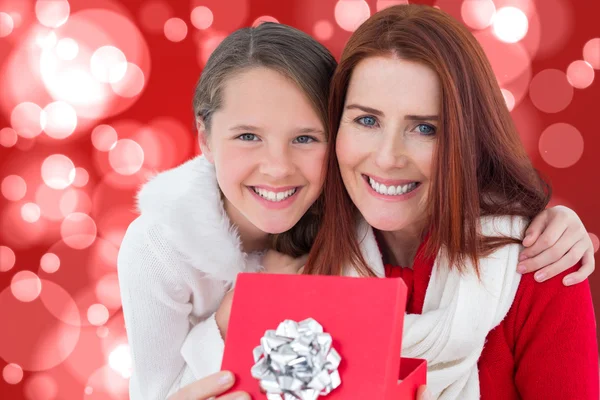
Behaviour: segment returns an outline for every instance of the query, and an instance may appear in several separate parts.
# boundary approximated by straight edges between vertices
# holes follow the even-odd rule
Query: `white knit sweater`
[[[257,271],[260,267],[260,254],[246,254],[242,251],[239,237],[224,211],[213,166],[201,155],[174,169],[159,174],[143,187],[138,196],[138,206],[141,214],[129,227],[121,245],[118,260],[118,269],[124,315],[133,364],[133,371],[130,381],[130,399],[135,400],[163,399],[186,384],[219,370],[224,344],[213,316],[223,297],[231,287],[237,274],[242,271]]]

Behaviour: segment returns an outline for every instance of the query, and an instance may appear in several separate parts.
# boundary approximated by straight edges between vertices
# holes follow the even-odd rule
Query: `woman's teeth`
[[[368,179],[371,186],[377,193],[385,195],[389,195],[396,196],[405,194],[413,190],[417,187],[418,183],[414,182],[408,184],[395,186],[388,186],[379,183],[369,177]]]
[[[297,190],[296,188],[283,192],[274,192],[270,191],[260,188],[253,187],[253,191],[268,201],[277,202],[284,200],[294,194]]]

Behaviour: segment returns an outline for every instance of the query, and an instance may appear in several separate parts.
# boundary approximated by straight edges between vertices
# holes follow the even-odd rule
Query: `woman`
[[[447,233],[454,250],[448,265],[460,267],[464,263],[463,271],[470,272],[466,264],[473,255],[478,259],[484,259],[485,252],[480,254],[476,242],[473,254],[469,253],[477,234],[474,220],[494,210],[504,211],[507,207],[518,215],[530,217],[542,211],[548,199],[543,183],[537,178],[519,143],[498,88],[493,86],[494,78],[488,66],[482,68],[485,73],[479,75],[474,85],[486,85],[494,101],[485,103],[490,108],[481,116],[477,115],[477,122],[487,127],[493,123],[506,135],[502,142],[520,155],[518,167],[527,172],[518,188],[507,197],[503,192],[495,193],[492,179],[489,186],[479,186],[479,181],[486,182],[487,176],[477,178],[476,171],[483,174],[487,155],[479,169],[472,170],[475,160],[466,159],[476,150],[465,153],[464,162],[471,167],[472,179],[468,176],[466,167],[456,170],[442,169],[442,161],[461,159],[455,152],[449,155],[439,151],[437,168],[443,170],[447,179],[465,186],[461,191],[472,194],[481,190],[485,201],[474,211],[472,202],[461,203],[453,191],[449,196],[444,190],[449,190],[433,169],[434,152],[440,139],[450,149],[463,149],[462,137],[453,136],[436,139],[434,134],[446,116],[461,115],[457,109],[439,110],[440,102],[445,105],[436,74],[426,68],[413,71],[406,65],[386,64],[388,55],[402,43],[402,48],[418,53],[442,44],[452,48],[452,39],[440,44],[425,34],[415,35],[413,31],[404,35],[409,39],[413,37],[413,48],[407,48],[403,42],[396,42],[393,33],[408,18],[401,15],[404,9],[400,6],[374,15],[352,36],[342,58],[341,66],[334,78],[334,90],[331,98],[332,134],[338,133],[337,139],[329,142],[329,165],[326,192],[327,202],[324,225],[307,266],[308,273],[342,274],[344,265],[353,264],[345,273],[384,276],[385,269],[380,256],[362,258],[364,254],[378,254],[377,244],[370,228],[360,225],[361,252],[353,232],[357,211],[381,234],[379,240],[384,259],[390,264],[411,265],[424,231],[429,233],[427,244],[436,254],[435,239]],[[561,291],[561,280],[553,280],[542,285],[520,284],[516,273],[517,259],[513,257],[504,269],[506,282],[513,296],[517,286],[522,293],[515,298],[523,298],[523,290],[539,291],[544,307],[563,309],[560,296],[556,302],[548,303],[547,293]],[[223,393],[232,383],[232,376],[225,371],[190,385],[175,395],[173,399],[206,398]],[[450,36],[458,34],[461,39],[471,35],[462,28],[457,28],[458,23],[426,10],[413,19],[418,24],[450,23],[454,30]],[[413,291],[408,311],[418,309],[423,300],[414,295],[428,287],[428,281],[415,281],[413,287],[406,273],[408,283]],[[462,58],[458,63],[445,69],[446,78],[452,71],[454,80],[463,67],[463,76],[470,77],[470,68]],[[222,314],[221,331],[226,334],[227,311],[232,297],[228,293],[216,315]],[[213,354],[210,358],[220,357],[222,342],[218,337],[215,342],[206,345],[205,352]],[[501,311],[491,314],[500,321],[502,312],[514,303],[507,294],[501,304],[494,307]],[[451,209],[454,214],[450,215],[432,210],[431,216],[421,204],[428,201],[444,210]],[[362,59],[383,58],[367,68],[363,76],[357,66]],[[571,294],[575,288],[580,293],[589,290],[585,285],[577,285],[568,292],[563,288],[561,295],[572,301]],[[492,251],[495,245],[513,243],[510,239],[481,243]],[[466,43],[476,51],[476,60],[486,60],[471,38]],[[437,377],[431,375],[430,380],[435,396],[439,395]],[[464,93],[455,93],[453,106],[462,105]],[[588,297],[576,312],[590,313]],[[502,116],[499,124],[497,116],[491,116],[489,122],[483,121],[483,116],[496,111]],[[474,122],[457,118],[460,126],[471,127]],[[379,109],[363,104],[367,100],[377,104]],[[397,83],[398,91],[390,91],[390,83]],[[497,177],[497,170],[488,169],[490,177]],[[388,266],[389,276],[400,269]],[[436,371],[436,359],[432,357],[432,374]],[[413,78],[400,84],[405,73]],[[219,385],[218,377],[230,378]],[[464,84],[461,89],[472,90],[471,85]],[[438,34],[435,26],[431,27],[432,36]],[[346,236],[343,240],[332,241],[334,237]],[[234,393],[217,398],[231,399]],[[441,193],[429,198],[424,193]],[[567,263],[574,264],[578,259],[567,259]],[[417,8],[407,8],[406,12],[416,12]],[[478,385],[471,380],[469,389]],[[352,101],[346,101],[346,89]],[[466,103],[472,107],[476,106],[472,100]],[[408,167],[411,175],[403,176]],[[386,79],[378,79],[384,71]],[[370,234],[367,241],[362,238],[365,234]],[[405,111],[400,117],[397,108]],[[452,208],[442,202],[448,200]],[[410,109],[418,105],[423,109]],[[588,328],[584,336],[590,337]],[[428,273],[418,273],[429,278]],[[360,78],[358,87],[354,81]],[[511,366],[503,365],[506,371]],[[456,224],[465,220],[467,224]]]
[[[520,140],[484,52],[467,29],[441,11],[426,6],[408,5],[388,8],[366,21],[348,41],[332,83],[330,109],[332,132],[326,189],[324,221],[308,261],[306,273],[338,275],[350,265],[367,275],[403,276],[410,289],[402,350],[405,357],[425,358],[428,362],[428,389],[438,399],[598,399],[598,354],[594,313],[588,283],[565,288],[556,280],[540,285],[529,275],[516,274],[520,244],[528,221],[546,207],[549,200],[548,186],[533,169]],[[353,232],[359,217],[359,235]],[[381,258],[371,256],[380,249]]]

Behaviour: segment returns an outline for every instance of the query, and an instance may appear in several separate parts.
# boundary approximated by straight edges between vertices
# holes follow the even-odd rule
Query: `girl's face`
[[[432,162],[438,132],[441,94],[439,81],[434,71],[424,65],[392,57],[371,57],[360,62],[352,72],[337,138],[336,151],[344,184],[352,200],[368,223],[376,229],[384,231],[418,231],[423,228],[426,221],[425,201],[427,197],[431,178]]]
[[[270,69],[261,67],[251,69],[228,78],[224,84],[221,108],[214,113],[209,135],[200,135],[202,150],[208,160],[215,164],[218,183],[225,197],[225,205],[231,219],[238,224],[250,223],[265,233],[281,233],[293,227],[316,200],[321,192],[324,179],[324,163],[327,147],[325,129],[321,120],[308,99],[295,83],[283,75]]]

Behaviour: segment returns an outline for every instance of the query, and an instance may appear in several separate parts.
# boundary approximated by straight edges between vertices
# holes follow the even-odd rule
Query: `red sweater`
[[[503,321],[488,334],[483,351],[478,363],[481,394],[483,400],[539,399],[550,400],[599,400],[599,363],[596,333],[596,326],[590,289],[587,281],[570,287],[563,286],[561,278],[572,270],[558,276],[543,283],[535,282],[532,273],[523,275],[512,306]],[[434,260],[419,257],[419,250],[412,269],[385,265],[386,277],[403,277],[408,289],[407,313],[421,314]]]

